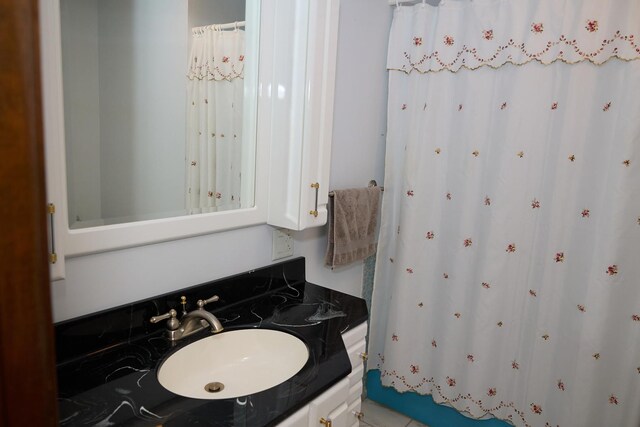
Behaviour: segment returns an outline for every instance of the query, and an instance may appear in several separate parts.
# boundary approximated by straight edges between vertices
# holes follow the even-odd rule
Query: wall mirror
[[[245,43],[258,24],[251,13],[246,21],[245,1],[209,0],[59,0],[63,86],[68,222],[70,230],[76,229],[254,207],[256,95],[255,87],[258,53],[256,43]]]
[[[265,223],[297,229],[324,224],[325,214],[311,216],[309,212],[326,211],[332,119],[339,0],[282,0],[39,0],[43,107],[47,187],[51,227],[50,252],[52,279],[64,278],[64,258],[148,244]],[[232,38],[232,50],[217,51],[222,38]]]

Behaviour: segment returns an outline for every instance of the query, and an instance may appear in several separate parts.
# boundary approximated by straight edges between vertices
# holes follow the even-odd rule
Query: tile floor
[[[429,427],[404,415],[396,412],[388,408],[370,400],[366,399],[362,404],[362,408],[361,410],[364,414],[363,418],[360,422],[360,427]]]

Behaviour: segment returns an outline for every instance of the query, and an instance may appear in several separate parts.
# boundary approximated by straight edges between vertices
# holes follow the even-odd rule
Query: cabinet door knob
[[[326,427],[332,427],[332,421],[324,418],[323,416],[322,418],[320,418],[319,422]]]
[[[363,419],[365,415],[364,412],[360,411],[355,411],[353,412],[355,416],[358,420],[362,420]]]

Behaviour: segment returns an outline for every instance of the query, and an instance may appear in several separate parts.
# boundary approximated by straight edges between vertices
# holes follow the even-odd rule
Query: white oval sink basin
[[[224,399],[247,395],[259,392],[280,384],[298,373],[308,360],[309,354],[307,346],[301,340],[290,334],[278,331],[265,329],[244,329],[220,333],[189,344],[172,355],[159,367],[158,378],[160,384],[168,390],[182,396],[201,399]]]

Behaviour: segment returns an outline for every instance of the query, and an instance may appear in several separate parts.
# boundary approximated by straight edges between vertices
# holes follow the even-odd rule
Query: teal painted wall
[[[422,395],[412,392],[400,393],[392,388],[382,386],[380,378],[380,371],[376,370],[367,371],[366,380],[367,398],[390,408],[422,423],[426,424],[430,427],[512,427],[507,423],[496,419],[480,420],[474,420],[464,416],[452,408],[435,403],[430,395]]]

